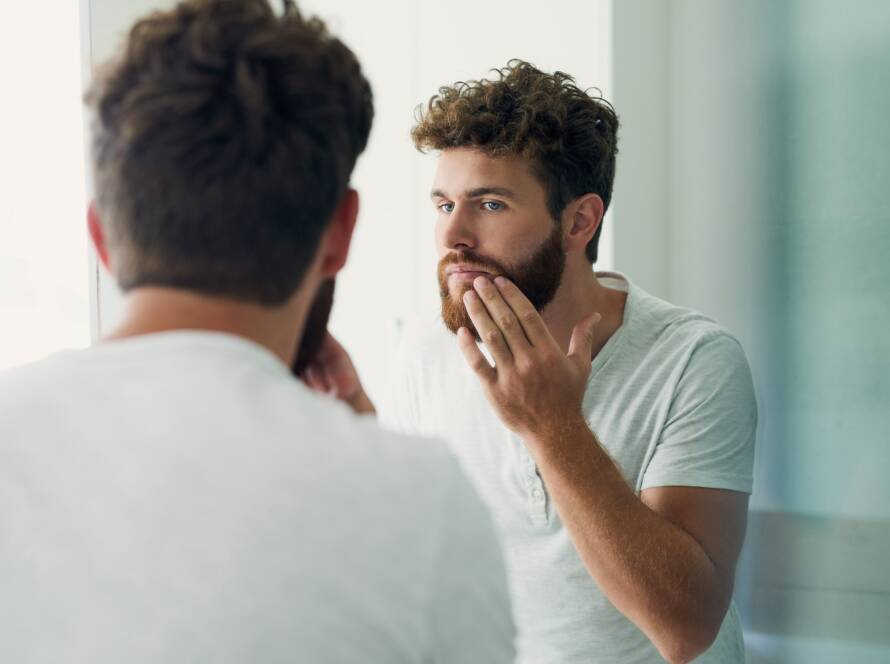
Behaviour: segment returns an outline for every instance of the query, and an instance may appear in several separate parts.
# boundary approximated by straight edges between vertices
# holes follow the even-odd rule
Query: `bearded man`
[[[545,73],[522,61],[512,61],[493,78],[442,88],[421,113],[412,138],[419,149],[440,154],[431,196],[435,212],[443,327],[440,322],[410,335],[395,389],[382,418],[399,429],[446,438],[491,510],[504,545],[519,636],[519,663],[557,663],[744,662],[739,616],[732,602],[735,568],[744,537],[752,474],[757,409],[748,364],[738,341],[711,319],[648,294],[623,274],[592,270],[614,179],[618,121],[611,104],[581,90],[566,73]],[[372,407],[340,354],[334,371],[312,370],[338,384],[339,394],[369,412]]]

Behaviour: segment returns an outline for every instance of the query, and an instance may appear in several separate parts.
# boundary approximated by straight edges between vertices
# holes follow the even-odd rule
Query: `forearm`
[[[727,589],[722,587],[723,578],[704,550],[691,535],[643,503],[627,484],[619,471],[585,423],[579,422],[536,439],[527,438],[551,497],[587,570],[613,604],[645,633],[668,660],[686,660],[683,654],[706,647],[726,609]]]

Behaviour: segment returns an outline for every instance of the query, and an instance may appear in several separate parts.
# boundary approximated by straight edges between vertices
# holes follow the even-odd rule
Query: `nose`
[[[475,248],[478,243],[471,215],[465,210],[465,206],[457,205],[449,215],[443,217],[440,223],[440,241],[444,248],[451,251],[469,250]]]

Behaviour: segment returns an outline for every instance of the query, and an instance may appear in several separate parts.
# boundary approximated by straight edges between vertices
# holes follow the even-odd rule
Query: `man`
[[[504,541],[519,636],[519,661],[529,664],[687,662],[732,663],[745,661],[738,615],[731,601],[735,567],[744,537],[748,495],[751,490],[756,408],[748,365],[738,342],[709,318],[652,297],[621,274],[591,271],[614,178],[618,120],[609,103],[582,92],[564,73],[547,74],[522,61],[512,61],[496,78],[443,88],[421,115],[412,135],[417,148],[441,153],[431,195],[435,209],[443,326],[439,324],[412,336],[402,378],[384,418],[404,430],[446,436],[491,510]],[[315,387],[333,386],[355,404],[369,402],[330,344],[321,357],[338,359],[312,368]]]
[[[345,262],[359,202],[348,178],[368,138],[372,116],[371,91],[353,54],[316,19],[305,19],[292,7],[280,17],[262,0],[193,0],[136,22],[121,54],[96,81],[89,97],[94,117],[93,165],[97,198],[88,223],[98,255],[126,293],[126,314],[120,327],[91,350],[64,353],[0,376],[0,586],[0,653],[8,662],[257,662],[509,662],[514,656],[505,571],[489,516],[444,446],[397,437],[306,389],[290,373],[312,301],[329,301],[332,279]],[[327,311],[312,324],[323,331]]]

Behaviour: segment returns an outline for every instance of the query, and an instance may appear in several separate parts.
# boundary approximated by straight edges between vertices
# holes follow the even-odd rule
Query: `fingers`
[[[507,366],[513,362],[513,356],[504,337],[502,332],[494,322],[479,295],[474,290],[469,290],[464,294],[463,299],[466,309],[481,339],[491,353],[497,366]]]
[[[349,355],[343,347],[328,331],[315,357],[311,363],[300,377],[313,390],[342,399],[348,400],[362,389],[355,368]]]
[[[548,344],[556,344],[542,318],[532,304],[519,288],[509,280],[503,277],[496,277],[495,284],[499,292],[513,312],[530,344],[536,347],[544,347]]]
[[[496,380],[496,370],[490,366],[487,360],[477,345],[474,337],[467,328],[461,327],[457,333],[459,347],[471,369],[484,381],[489,382]]]
[[[339,355],[330,362],[324,366],[325,375],[327,382],[331,387],[331,394],[341,399],[348,400],[354,397],[356,393],[362,391],[362,387],[355,368],[348,356],[344,354]]]
[[[329,361],[333,358],[338,358],[345,355],[348,359],[348,355],[343,347],[329,331],[327,331],[316,356],[320,362],[324,363]]]
[[[332,377],[326,369],[316,364],[311,364],[305,371],[301,377],[305,384],[315,391],[330,395],[337,396],[338,389],[336,384]]]
[[[312,389],[319,392],[327,392],[329,387],[324,378],[324,374],[314,364],[307,367],[301,376],[304,383]]]
[[[484,277],[475,278],[473,285],[482,300],[489,315],[500,332],[513,356],[521,355],[528,350],[531,345],[514,311],[502,295],[499,289],[488,279]]]
[[[602,319],[601,314],[597,313],[593,313],[575,326],[573,330],[569,346],[568,357],[574,361],[583,369],[589,369],[590,363],[592,359],[592,351],[595,340],[597,327]]]

